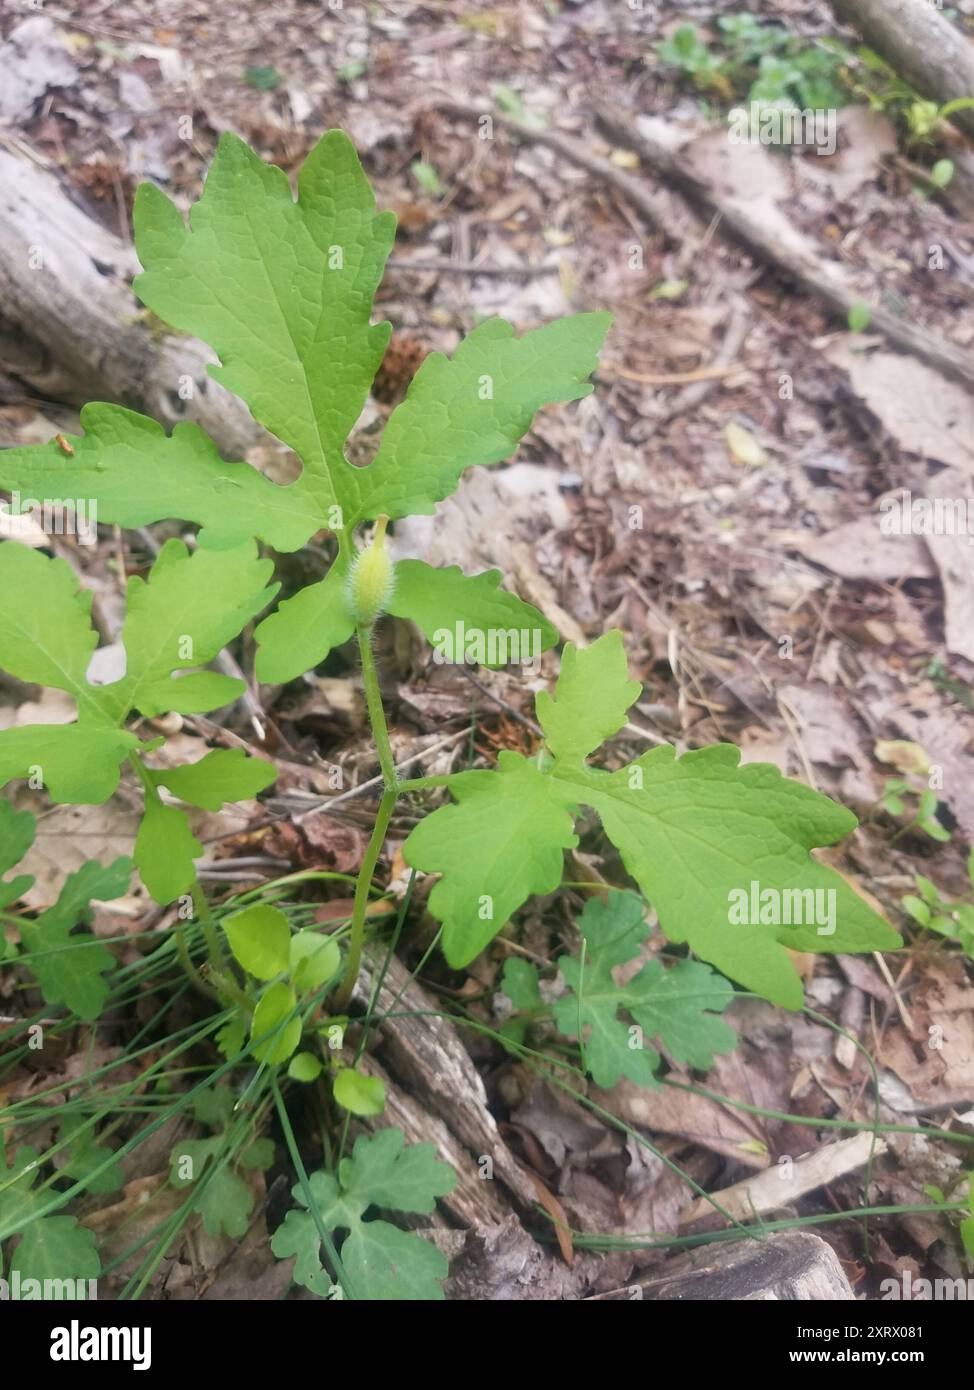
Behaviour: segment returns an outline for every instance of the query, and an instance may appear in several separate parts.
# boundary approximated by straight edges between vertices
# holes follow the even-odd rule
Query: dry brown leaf
[[[948,380],[915,358],[884,351],[866,353],[855,351],[850,338],[844,337],[830,344],[825,353],[827,359],[847,373],[854,391],[877,417],[903,450],[921,457],[958,467],[974,479],[974,400],[965,388]]]

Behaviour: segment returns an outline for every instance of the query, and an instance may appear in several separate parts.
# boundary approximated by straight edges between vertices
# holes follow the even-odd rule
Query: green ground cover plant
[[[76,720],[0,731],[0,784],[42,791],[54,803],[99,805],[115,794],[123,768],[133,773],[144,806],[131,860],[86,865],[43,913],[15,907],[30,885],[15,869],[32,842],[33,817],[0,800],[0,910],[17,939],[5,947],[5,965],[57,1015],[27,1015],[6,1039],[11,1067],[28,1053],[35,1028],[61,1035],[158,987],[207,1004],[201,1020],[161,1039],[142,1024],[127,1042],[128,1059],[153,1054],[137,1083],[110,1062],[92,1070],[51,1138],[43,1091],[10,1108],[2,1135],[13,1165],[0,1182],[0,1240],[8,1263],[39,1279],[59,1262],[87,1278],[99,1262],[90,1233],[63,1207],[114,1182],[127,1155],[176,1115],[204,1132],[172,1148],[170,1182],[185,1201],[153,1234],[123,1296],[138,1296],[191,1216],[213,1234],[241,1235],[254,1213],[250,1175],[273,1167],[272,1122],[290,1158],[295,1205],[272,1238],[276,1255],[295,1258],[295,1280],[324,1298],[438,1298],[447,1264],[432,1245],[382,1215],[429,1212],[455,1180],[429,1144],[405,1145],[400,1130],[349,1131],[383,1113],[384,1089],[343,1046],[369,933],[382,940],[368,910],[378,861],[398,798],[429,810],[403,846],[412,873],[438,876],[428,900],[448,966],[462,970],[492,943],[530,898],[560,889],[566,852],[597,821],[637,889],[590,901],[578,921],[580,949],[556,962],[564,989],[549,1011],[562,1041],[540,1057],[523,1039],[544,1006],[538,974],[510,960],[502,983],[514,1014],[495,1039],[571,1082],[660,1084],[669,1057],[703,1071],[736,1040],[723,1014],[737,987],[794,1010],[803,1006],[802,983],[789,952],[895,950],[899,935],[813,852],[852,832],[854,815],[768,765],[741,765],[739,749],[723,744],[683,753],[664,745],[621,767],[610,748],[641,688],[629,675],[621,634],[610,630],[584,649],[564,646],[556,685],[535,702],[544,743],[534,757],[502,751],[496,768],[402,779],[393,757],[372,649],[375,626],[386,614],[413,621],[432,643],[461,625],[470,643],[452,657],[503,666],[561,641],[543,614],[499,585],[502,576],[391,558],[387,531],[399,518],[432,513],[469,468],[510,458],[539,408],[585,397],[611,316],[582,312],[519,335],[501,318],[480,323],[450,357],[432,352],[390,417],[373,463],[353,468],[343,452],[389,340],[390,325],[371,323],[372,304],[394,236],[347,137],[330,131],[307,157],[296,187],[235,137],[225,135],[189,222],[155,186],[142,186],[134,210],[140,299],[164,321],[209,343],[220,361],[210,372],[301,460],[300,477],[280,486],[245,462],[226,462],[199,427],[186,421],[167,434],[155,421],[113,404],[87,405],[78,437],[0,453],[0,487],[29,495],[91,498],[101,521],[128,528],[175,520],[199,527],[197,536],[166,541],[147,575],[127,580],[123,676],[108,685],[91,684],[91,600],[67,563],[13,542],[0,543],[0,667],[18,679],[69,693]],[[347,920],[324,933],[296,896],[301,885],[339,875],[299,874],[211,904],[196,875],[201,850],[184,807],[210,810],[257,795],[275,780],[273,764],[239,750],[212,749],[198,762],[176,766],[150,721],[171,711],[195,715],[232,705],[244,683],[207,668],[262,613],[256,631],[258,680],[281,684],[318,666],[336,646],[355,640],[383,790]],[[122,895],[136,869],[148,894],[171,913],[171,930],[125,939],[143,952],[127,965],[87,930],[90,901]],[[294,552],[325,531],[335,556],[325,577],[278,601],[271,552]],[[322,1168],[306,1172],[287,1107],[292,1097],[313,1092],[321,1101]],[[670,947],[647,956],[651,908]],[[828,920],[779,908],[829,900]],[[125,1129],[137,1095],[148,1097],[141,1127]],[[757,911],[734,916],[741,894]],[[409,896],[391,914],[401,928]],[[25,1145],[36,1131],[48,1148]]]

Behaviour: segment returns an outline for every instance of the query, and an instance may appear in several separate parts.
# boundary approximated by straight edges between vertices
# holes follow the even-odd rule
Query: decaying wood
[[[785,1165],[780,1163],[750,1175],[730,1187],[712,1194],[710,1200],[700,1198],[680,1216],[680,1228],[699,1227],[702,1223],[713,1224],[724,1221],[712,1203],[717,1202],[730,1216],[743,1221],[775,1212],[822,1186],[833,1182],[885,1153],[888,1145],[881,1139],[866,1131],[850,1138],[826,1145]]]
[[[216,359],[205,345],[189,337],[156,332],[148,323],[129,285],[139,266],[133,248],[97,224],[70,200],[55,177],[33,162],[0,147],[0,375],[15,378],[43,398],[79,405],[90,400],[112,401],[144,411],[169,427],[183,419],[196,420],[226,453],[239,457],[265,436],[241,401],[210,378],[205,367]],[[183,399],[191,383],[192,399]]]
[[[448,1301],[578,1301],[593,1283],[598,1273],[600,1257],[584,1254],[571,1269],[531,1238],[513,1215],[503,1222],[475,1226],[465,1231],[433,1232],[430,1238],[450,1261],[450,1275],[443,1287]]]
[[[538,1194],[526,1173],[501,1138],[495,1120],[487,1108],[485,1087],[453,1023],[437,1011],[437,1004],[411,977],[397,957],[392,956],[375,1011],[380,1015],[388,1013],[375,1037],[377,1057],[407,1094],[412,1090],[422,1098],[423,1105],[437,1115],[476,1160],[489,1159],[494,1178],[501,1180],[525,1210],[534,1209]],[[362,1007],[368,1004],[381,963],[366,958],[352,999]]]
[[[941,104],[951,100],[974,96],[974,47],[931,0],[832,0],[832,5],[839,19],[856,29],[868,45],[924,96]],[[974,137],[974,108],[952,113],[950,120]]]
[[[834,1251],[821,1237],[808,1232],[792,1231],[777,1233],[765,1238],[704,1247],[674,1260],[663,1275],[656,1274],[588,1301],[652,1300],[659,1301],[851,1301],[854,1293]]]

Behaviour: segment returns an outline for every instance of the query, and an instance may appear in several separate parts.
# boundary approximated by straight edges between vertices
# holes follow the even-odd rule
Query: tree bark
[[[205,369],[215,356],[198,340],[165,332],[144,315],[131,289],[131,280],[140,268],[133,248],[101,227],[70,200],[55,177],[30,160],[0,148],[0,380],[13,378],[46,399],[78,406],[89,400],[107,400],[143,410],[169,427],[183,419],[195,419],[225,453],[238,457],[266,436],[243,403],[212,380]]]
[[[974,96],[974,45],[928,0],[831,0],[838,18],[856,29],[869,47],[873,49],[921,94],[941,104],[951,100]],[[974,138],[974,112],[973,108],[954,113],[949,119]]]
[[[854,1294],[835,1252],[822,1238],[810,1232],[785,1231],[757,1240],[744,1240],[724,1245],[707,1246],[671,1261],[660,1271],[634,1280],[630,1286],[598,1296],[598,1302],[640,1299],[666,1301],[853,1301]]]

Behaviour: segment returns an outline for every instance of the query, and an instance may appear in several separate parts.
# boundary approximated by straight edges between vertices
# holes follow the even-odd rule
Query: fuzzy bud
[[[385,609],[392,595],[394,579],[392,562],[385,547],[385,533],[388,517],[380,516],[377,521],[372,543],[354,556],[349,574],[347,588],[348,603],[357,624],[370,625]]]

